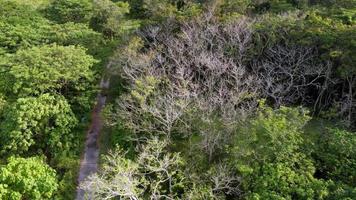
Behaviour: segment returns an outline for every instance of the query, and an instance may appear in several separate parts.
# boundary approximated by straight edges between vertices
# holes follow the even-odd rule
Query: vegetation
[[[346,200],[356,199],[356,0],[350,0],[94,0],[40,0],[34,1],[0,0],[0,199],[73,199],[77,186],[85,190],[87,199],[196,199],[297,200],[301,199]],[[76,182],[86,126],[90,123],[89,114],[94,105],[99,79],[103,77],[111,76],[111,85],[108,91],[102,91],[108,98],[109,102],[102,115],[104,123],[100,169],[81,183]],[[105,67],[108,62],[112,68]]]
[[[9,157],[7,165],[1,168],[1,174],[0,181],[1,179],[0,189],[1,187],[0,196],[3,199],[49,199],[57,189],[58,186],[56,178],[56,174],[54,170],[49,167],[42,159],[37,157],[23,158]]]
[[[121,36],[118,35],[109,39],[101,31],[97,29],[98,23],[92,23],[97,14],[93,2],[84,0],[74,1],[70,0],[66,1],[20,1],[0,0],[0,27],[1,25],[0,38],[0,137],[2,141],[0,146],[1,164],[0,182],[1,188],[1,199],[73,199],[76,188],[77,173],[85,129],[90,120],[88,116],[95,99],[97,83],[103,67],[112,52],[111,48],[121,40]],[[118,7],[117,15],[121,14],[123,20],[126,10],[120,10],[119,5],[113,4]],[[102,1],[95,1],[100,5],[108,1]]]

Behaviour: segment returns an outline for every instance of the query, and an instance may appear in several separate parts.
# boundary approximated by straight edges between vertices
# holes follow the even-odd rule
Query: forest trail
[[[89,175],[96,172],[98,168],[99,150],[99,145],[98,141],[100,132],[102,128],[101,112],[105,105],[107,96],[102,91],[109,88],[110,82],[110,78],[103,76],[100,83],[100,91],[97,97],[96,104],[92,111],[91,118],[91,123],[88,130],[86,138],[84,155],[82,159],[81,158],[80,169],[78,175],[78,185],[76,197],[76,200],[84,200],[84,191],[78,187]],[[109,62],[106,67],[106,70],[110,68],[113,63]]]

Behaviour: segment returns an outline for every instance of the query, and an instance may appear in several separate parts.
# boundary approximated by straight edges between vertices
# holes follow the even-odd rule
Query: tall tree
[[[92,65],[97,61],[91,56],[86,54],[85,49],[81,47],[69,46],[63,47],[65,46],[53,45],[46,45],[18,51],[11,57],[10,62],[11,69],[9,73],[13,79],[13,92],[20,96],[25,96],[30,94],[35,95],[42,94],[48,92],[60,92],[65,95],[69,88],[82,90],[83,82],[90,82],[93,78],[93,73],[91,70]]]

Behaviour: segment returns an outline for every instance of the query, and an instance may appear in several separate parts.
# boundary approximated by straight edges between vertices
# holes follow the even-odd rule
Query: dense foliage
[[[107,96],[108,102],[102,117],[105,123],[100,142],[102,157],[98,173],[92,174],[81,186],[89,199],[185,199],[196,200],[207,199],[288,200],[311,199],[356,199],[356,0],[122,0],[0,0],[0,199],[74,199],[78,166],[84,140],[85,129],[90,121],[89,116],[98,88],[99,77],[111,77],[110,89],[101,92]],[[108,61],[110,68],[104,67]]]
[[[38,157],[22,158],[10,157],[6,166],[2,167],[0,171],[0,197],[3,199],[19,200],[22,199],[32,199],[36,200],[45,199],[50,199],[54,192],[56,191],[58,186],[56,178],[56,174],[54,170],[44,163],[43,159]]]
[[[113,46],[119,42],[122,36],[116,35],[108,40],[97,27],[103,25],[95,22],[99,14],[94,8],[98,4],[107,4],[112,1],[93,1],[81,0],[51,1],[47,0],[37,1],[24,1],[0,0],[0,7],[0,111],[0,153],[1,157],[0,176],[0,199],[72,199],[76,188],[76,178],[85,129],[89,121],[89,111],[93,105],[99,75],[103,72],[102,66],[104,66]],[[128,4],[123,6],[112,3],[112,8],[116,12],[111,17],[115,18],[120,15],[123,22],[128,9]],[[105,25],[114,31],[127,30],[114,24]]]

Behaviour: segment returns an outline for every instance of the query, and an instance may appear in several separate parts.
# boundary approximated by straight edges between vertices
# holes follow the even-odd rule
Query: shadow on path
[[[98,142],[100,132],[102,128],[101,116],[101,112],[106,102],[106,97],[102,91],[109,88],[110,79],[101,78],[100,86],[101,92],[98,93],[96,105],[93,109],[91,117],[91,123],[88,130],[86,138],[84,155],[81,161],[79,174],[78,178],[78,187],[77,191],[76,200],[83,200],[85,192],[79,188],[79,185],[91,174],[96,172],[98,168],[99,151],[99,147]],[[107,68],[110,68],[111,62],[107,66]]]

